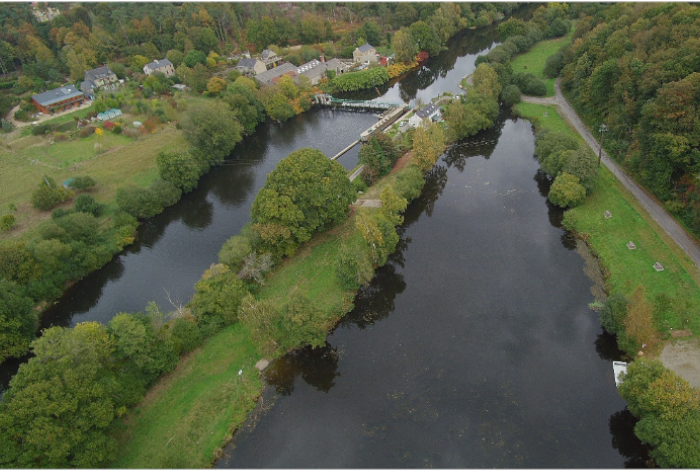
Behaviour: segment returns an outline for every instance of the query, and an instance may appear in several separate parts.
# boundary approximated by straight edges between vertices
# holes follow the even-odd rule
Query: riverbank
[[[599,261],[605,275],[609,294],[620,293],[629,296],[637,285],[644,285],[650,297],[665,293],[673,296],[686,298],[700,306],[700,277],[692,261],[664,231],[634,197],[607,168],[601,166],[594,191],[586,199],[585,203],[566,212],[564,223],[567,228],[575,231],[580,238],[586,242]],[[520,103],[515,107],[521,116],[534,122],[536,126],[568,134],[583,143],[583,139],[559,114],[554,106]],[[700,319],[694,316],[686,323],[678,315],[668,311],[666,317],[657,319],[660,334],[669,339],[671,327],[675,330],[688,328],[695,334],[700,333]],[[658,272],[652,267],[656,261],[664,265],[664,271]],[[633,241],[638,249],[630,250],[627,246],[628,241]],[[613,214],[608,220],[604,216],[606,210]]]

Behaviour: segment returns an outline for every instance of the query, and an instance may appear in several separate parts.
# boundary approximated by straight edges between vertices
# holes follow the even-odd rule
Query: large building
[[[338,59],[335,58],[325,62],[322,55],[320,61],[315,59],[311,61],[301,65],[297,69],[297,73],[301,76],[307,76],[311,81],[311,85],[317,85],[325,75],[327,70],[331,70],[335,72],[336,76],[344,73],[348,70],[348,65]]]
[[[52,114],[55,112],[60,112],[75,107],[80,106],[85,100],[84,94],[73,85],[68,85],[45,92],[32,96],[32,104],[41,112],[45,114]]]
[[[272,84],[277,82],[273,79],[277,79],[283,75],[288,75],[294,78],[297,74],[297,67],[290,63],[285,63],[264,72],[256,75],[255,78],[257,80],[263,85]]]
[[[353,51],[353,55],[354,61],[359,63],[366,62],[374,62],[378,61],[378,55],[376,49],[366,42],[365,44],[357,48]]]
[[[150,76],[152,74],[158,72],[162,73],[169,77],[175,75],[175,69],[173,64],[167,59],[162,59],[160,60],[154,60],[153,62],[146,64],[143,68],[144,73]]]
[[[80,83],[80,88],[83,93],[90,98],[94,98],[94,94],[99,90],[113,90],[119,87],[119,80],[115,73],[107,66],[103,66],[85,72],[84,81]]]

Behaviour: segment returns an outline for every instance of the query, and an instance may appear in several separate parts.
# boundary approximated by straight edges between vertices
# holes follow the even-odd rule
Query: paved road
[[[700,266],[700,247],[677,222],[674,218],[670,216],[656,199],[649,194],[634,181],[609,157],[603,149],[602,156],[602,162],[634,196],[652,217],[681,248],[688,253],[696,267]],[[599,143],[588,130],[572,107],[560,91],[560,79],[556,80],[555,87],[555,96],[542,98],[523,96],[522,100],[529,103],[558,106],[560,113],[573,126],[597,154],[599,150]]]

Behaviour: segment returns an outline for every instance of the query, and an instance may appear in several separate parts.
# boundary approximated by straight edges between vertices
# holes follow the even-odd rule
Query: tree
[[[393,187],[389,185],[383,188],[381,192],[380,197],[382,203],[381,212],[387,220],[395,226],[401,225],[404,219],[401,213],[407,208],[407,200],[395,193]]]
[[[289,300],[282,310],[281,314],[278,318],[278,323],[276,334],[280,348],[285,351],[305,346],[310,346],[313,348],[323,346],[326,340],[326,334],[324,320],[323,322],[324,315],[320,309],[304,295],[296,291],[291,296]]]
[[[585,145],[580,147],[576,150],[572,151],[567,161],[563,166],[562,171],[574,175],[580,179],[580,183],[586,190],[586,194],[592,194],[598,174],[598,168],[596,155],[592,151],[589,146]]]
[[[195,285],[195,294],[190,303],[193,313],[207,335],[223,326],[234,323],[238,320],[238,312],[241,301],[248,292],[244,284],[235,273],[230,271],[228,267],[222,264],[218,264],[210,267]]]
[[[240,270],[243,265],[245,258],[253,252],[253,249],[250,240],[246,237],[238,235],[230,238],[223,245],[218,255],[219,262],[228,266],[232,271],[237,272]]]
[[[242,300],[239,312],[239,317],[242,323],[250,329],[252,339],[256,344],[261,345],[259,349],[264,349],[265,345],[272,343],[277,344],[274,339],[276,333],[277,321],[279,314],[274,304],[271,300],[265,300],[257,301],[251,294],[247,294]]]
[[[203,172],[202,164],[195,157],[191,152],[181,151],[160,151],[157,156],[156,161],[159,173],[163,179],[172,183],[186,193],[190,192],[197,187],[199,178]]]
[[[585,201],[586,191],[584,187],[579,184],[580,179],[567,173],[562,173],[556,177],[549,191],[548,198],[551,203],[564,208],[574,207],[579,205]]]
[[[285,95],[288,99],[292,99],[296,98],[299,94],[299,90],[293,79],[289,75],[285,75],[280,78],[278,83],[279,87],[280,87]]]
[[[627,310],[627,314],[624,321],[625,333],[630,337],[634,339],[639,346],[645,344],[651,347],[656,340],[657,333],[654,325],[653,310],[653,305],[646,298],[646,290],[644,286],[637,286],[630,297]]]
[[[474,88],[477,92],[485,95],[492,99],[496,99],[499,97],[502,88],[500,84],[498,76],[492,67],[484,63],[478,65],[472,77]]]
[[[525,35],[527,32],[527,25],[523,20],[515,18],[510,18],[503,22],[498,25],[497,30],[500,40],[504,41],[512,36]]]
[[[516,85],[511,84],[503,88],[501,95],[501,101],[507,106],[513,106],[521,101],[521,93]]]
[[[168,51],[167,50],[166,57],[173,65],[176,68],[183,63],[184,58],[184,54],[180,51],[176,49],[172,49]]]
[[[32,345],[35,356],[19,370],[0,404],[0,443],[3,449],[2,464],[17,467],[103,467],[116,456],[117,444],[108,429],[115,418],[124,414],[128,406],[140,399],[141,395],[123,387],[115,364],[109,360],[117,346],[104,327],[96,323],[82,323],[71,329],[57,327],[49,328]]]
[[[395,33],[392,43],[396,56],[396,60],[405,64],[413,62],[418,51],[418,47],[409,30],[405,28],[403,28]]]
[[[225,90],[228,84],[224,79],[215,76],[210,78],[207,82],[206,86],[207,90],[212,94],[218,94],[222,91]]]
[[[181,123],[183,133],[188,142],[203,154],[203,159],[211,164],[220,163],[232,151],[236,144],[242,140],[242,127],[237,120],[234,113],[226,104],[219,101],[192,104],[182,118]]]
[[[274,245],[268,234],[258,225],[258,231],[263,238],[263,243],[272,252],[289,255],[293,252],[297,244],[308,241],[312,234],[331,224],[339,223],[347,215],[350,203],[354,201],[356,195],[352,185],[347,177],[346,170],[338,163],[328,159],[321,151],[307,148],[294,152],[279,162],[276,168],[268,175],[265,185],[260,191],[251,208],[251,215],[254,222],[261,225],[272,224],[289,231],[288,242],[281,245],[279,251]]]
[[[57,185],[55,181],[50,177],[43,177],[37,189],[31,194],[31,202],[33,207],[39,210],[47,211],[56,205],[67,200],[73,195],[72,191],[67,190],[61,186]]]
[[[356,244],[352,244],[344,243],[339,250],[338,258],[336,262],[336,275],[342,287],[347,290],[356,290],[361,286],[369,284],[374,275],[374,270],[372,266],[372,261],[367,250]]]
[[[9,357],[18,357],[26,353],[29,349],[30,342],[35,338],[35,333],[38,326],[38,320],[36,312],[32,308],[34,302],[24,294],[24,289],[16,283],[9,280],[0,278],[0,364]]]
[[[434,30],[428,24],[421,20],[412,24],[409,29],[413,38],[416,42],[419,51],[426,51],[431,56],[437,55],[442,49],[442,45],[440,39]]]
[[[195,49],[193,49],[186,54],[183,60],[183,62],[186,67],[193,68],[198,64],[204,64],[206,60],[206,56],[205,53]]]
[[[439,156],[444,152],[445,142],[444,136],[441,128],[438,123],[433,123],[428,126],[419,126],[416,130],[413,139],[413,161],[424,174],[435,165]]]
[[[269,85],[267,86],[263,86],[257,93],[257,97],[264,107],[268,115],[273,119],[280,121],[284,121],[294,116],[295,112],[293,107],[289,102],[283,90],[277,85]]]
[[[363,26],[358,30],[362,30],[362,35],[367,43],[374,45],[379,45],[381,38],[381,29],[374,22],[370,21],[366,21]]]

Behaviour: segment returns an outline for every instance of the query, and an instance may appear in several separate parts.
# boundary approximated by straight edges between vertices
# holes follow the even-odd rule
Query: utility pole
[[[604,139],[604,133],[608,130],[607,125],[603,123],[602,125],[601,123],[599,130],[601,134],[601,139],[599,152],[598,159],[598,167],[602,166],[601,165],[602,152]]]

